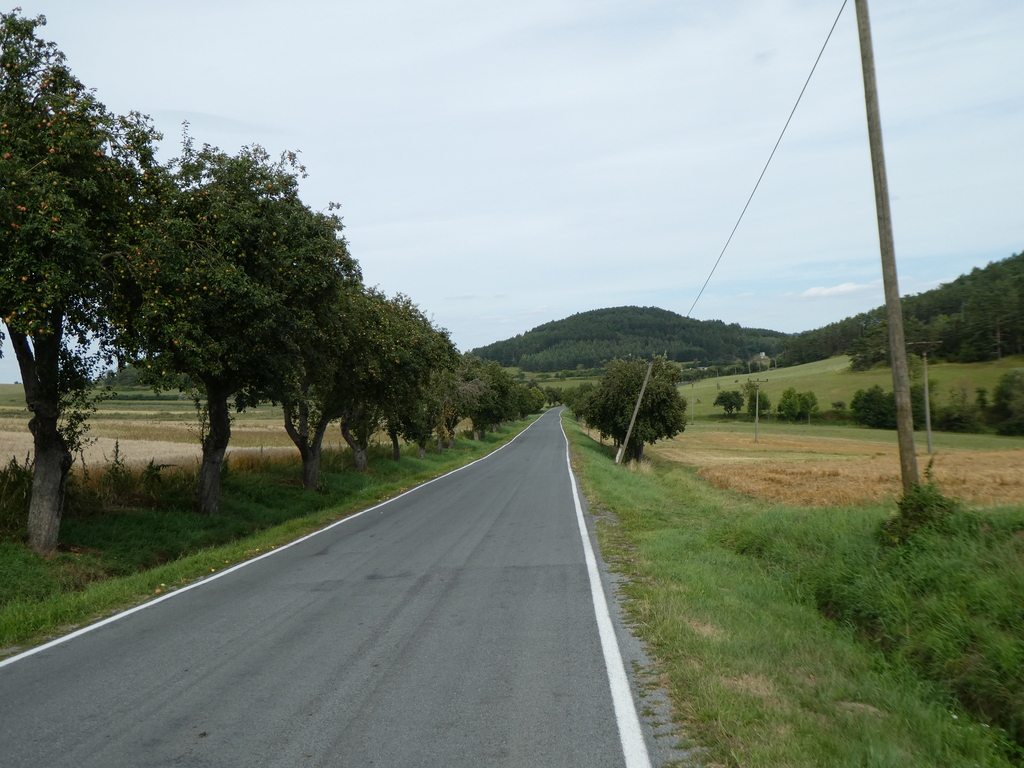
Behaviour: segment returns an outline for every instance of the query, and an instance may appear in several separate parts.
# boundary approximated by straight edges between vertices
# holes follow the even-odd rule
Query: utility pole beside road
[[[912,412],[903,320],[897,278],[892,225],[886,174],[867,0],[855,0],[860,43],[870,148],[871,152],[888,330],[889,335],[902,481],[905,490],[919,482],[918,466],[914,441]]]

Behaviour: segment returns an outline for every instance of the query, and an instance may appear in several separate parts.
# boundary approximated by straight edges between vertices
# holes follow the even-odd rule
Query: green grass
[[[845,424],[835,424],[826,422],[813,424],[780,422],[773,420],[761,420],[758,427],[759,436],[782,435],[796,437],[807,436],[875,442],[882,444],[897,445],[897,433],[893,430],[883,430]],[[1024,449],[1024,437],[988,434],[933,432],[933,448],[937,451],[945,449],[995,450]],[[697,434],[704,431],[746,434],[753,440],[754,422],[738,419],[699,419],[693,424],[688,424],[683,436]],[[926,445],[926,433],[915,432],[915,444],[921,452]]]
[[[691,401],[691,389],[694,397],[694,409],[697,419],[723,413],[721,408],[712,405],[720,389],[739,390],[748,379],[767,379],[761,390],[769,395],[774,406],[786,388],[793,387],[799,392],[812,391],[816,394],[821,411],[829,409],[832,402],[841,401],[849,405],[855,392],[878,384],[888,391],[892,391],[892,376],[890,368],[879,368],[862,372],[849,371],[849,357],[840,356],[808,364],[736,376],[712,377],[698,382],[692,387],[688,384],[680,386],[680,390],[689,405]],[[935,383],[930,395],[937,406],[947,404],[950,387],[967,382],[972,390],[986,388],[990,399],[1000,377],[1013,368],[1024,367],[1024,356],[1015,356],[996,361],[966,364],[950,363],[928,363],[929,378]]]
[[[1007,766],[1015,748],[939,675],[931,674],[921,658],[921,648],[936,648],[934,669],[959,653],[951,637],[963,639],[963,629],[944,627],[968,619],[980,627],[1008,613],[1016,628],[991,640],[1005,661],[1022,652],[1018,582],[1004,577],[1021,545],[1012,533],[1020,512],[997,513],[976,528],[992,538],[966,548],[920,543],[933,565],[920,577],[933,585],[907,580],[922,564],[913,558],[874,574],[880,546],[875,531],[893,509],[883,506],[808,511],[774,506],[707,486],[689,466],[656,462],[649,473],[633,473],[614,466],[609,449],[597,445],[567,419],[575,462],[592,511],[601,516],[599,529],[606,558],[629,579],[623,588],[628,617],[649,648],[672,701],[684,742],[707,749],[707,761],[730,766]],[[918,616],[909,632],[917,644],[900,646],[878,642],[880,637],[897,637],[908,621],[892,623],[889,605],[908,607],[912,601]],[[882,626],[866,607],[887,616],[884,631],[869,632]],[[1006,687],[1012,697],[1020,689],[1010,677]],[[943,592],[942,604],[921,597]],[[978,584],[961,591],[978,574]]]
[[[285,543],[485,455],[511,439],[533,420],[507,426],[479,441],[459,439],[455,449],[418,458],[414,447],[397,462],[390,460],[390,447],[371,446],[369,472],[354,473],[348,452],[324,452],[320,493],[301,489],[299,462],[266,462],[244,472],[227,468],[223,482],[221,512],[204,517],[191,511],[192,477],[177,474],[143,483],[137,473],[101,479],[93,488],[72,488],[61,529],[59,553],[44,559],[30,552],[11,528],[0,542],[0,657],[153,597],[156,590],[167,591]]]

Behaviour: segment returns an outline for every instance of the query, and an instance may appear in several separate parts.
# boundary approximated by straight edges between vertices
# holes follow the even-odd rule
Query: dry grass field
[[[197,424],[193,422],[171,421],[139,421],[123,419],[98,419],[91,423],[88,442],[81,456],[77,457],[76,464],[84,463],[91,467],[103,466],[112,461],[116,450],[126,464],[136,467],[143,466],[152,461],[156,464],[184,467],[190,467],[198,463],[201,453]],[[241,422],[233,425],[229,455],[239,456],[252,453],[297,455],[297,451],[280,425]],[[0,459],[5,465],[12,457],[23,463],[32,454],[32,441],[25,419],[0,418]],[[340,433],[325,442],[336,447],[341,441]]]
[[[192,400],[174,393],[156,394],[145,387],[120,390],[117,396],[100,402],[97,411],[88,421],[87,443],[82,455],[76,458],[76,467],[83,463],[89,467],[103,466],[113,459],[116,450],[126,465],[137,467],[153,463],[190,468],[198,462],[201,454],[198,422]],[[269,454],[298,455],[285,431],[280,407],[262,406],[237,415],[233,423],[229,455]],[[32,440],[27,426],[30,415],[25,407],[22,389],[16,385],[0,385],[0,462],[5,464],[15,457],[21,463],[32,454]],[[342,440],[339,429],[328,431],[324,447],[340,447]]]
[[[688,429],[681,437],[653,445],[649,450],[653,455],[699,468],[699,474],[717,488],[730,489],[780,503],[802,506],[845,506],[876,502],[898,496],[900,489],[900,467],[895,441],[880,441],[877,433],[849,429],[850,437],[816,435],[813,427],[804,434],[762,433],[756,445],[751,433],[705,427]],[[935,451],[932,473],[943,492],[973,505],[1024,504],[1024,449],[1018,441],[991,439],[993,449],[984,450],[948,447]],[[918,443],[919,464],[923,474],[931,458]]]
[[[197,466],[201,456],[199,425],[192,400],[175,392],[157,394],[144,387],[119,390],[116,396],[99,402],[97,411],[88,420],[87,442],[83,453],[76,457],[76,467],[98,468],[111,462],[116,450],[122,461],[136,469],[150,463],[187,468]],[[263,405],[235,415],[228,454],[237,461],[259,457],[298,456],[298,452],[284,430],[281,407]],[[20,385],[0,384],[0,464],[5,465],[12,459],[23,462],[32,456],[32,439],[28,429],[29,413],[25,407],[23,391]],[[325,449],[345,449],[339,427],[333,425],[324,437]],[[377,439],[386,443],[386,435]]]

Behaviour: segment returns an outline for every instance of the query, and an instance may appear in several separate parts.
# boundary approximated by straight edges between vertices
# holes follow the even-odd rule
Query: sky
[[[231,152],[258,143],[274,154],[297,149],[309,175],[301,182],[302,198],[316,210],[340,202],[346,238],[368,284],[410,296],[465,351],[586,310],[625,305],[656,306],[687,315],[730,234],[842,5],[842,0],[296,0],[286,3],[259,0],[20,0],[23,15],[48,17],[39,35],[59,44],[73,72],[114,113],[147,113],[165,136],[160,156],[175,157],[185,120],[195,140]],[[1024,46],[1024,3],[1014,0],[871,0],[870,9],[901,294],[918,293],[1024,249]],[[880,306],[884,301],[854,2],[849,0],[810,84],[741,224],[691,317],[796,333]],[[0,363],[0,382],[20,378],[8,346]]]

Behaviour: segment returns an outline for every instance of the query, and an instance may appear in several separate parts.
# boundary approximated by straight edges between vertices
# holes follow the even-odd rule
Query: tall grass
[[[981,603],[994,624],[1013,625],[1013,607],[1022,591],[999,573],[1010,565],[1014,513],[994,514],[972,528],[980,535],[994,537],[968,554],[946,541],[931,553],[930,569],[914,559],[914,547],[886,548],[877,533],[892,508],[883,506],[807,510],[773,505],[709,487],[691,468],[653,457],[651,474],[632,473],[614,465],[609,452],[570,424],[575,462],[592,511],[598,513],[605,557],[628,578],[623,588],[629,619],[655,659],[674,706],[681,740],[705,749],[708,762],[734,766],[1007,766],[1017,758],[1009,730],[1000,730],[949,685],[928,672],[922,654],[943,654],[958,613],[932,602],[941,592],[951,605]],[[1021,636],[1007,630],[994,644],[1002,644],[998,659],[1013,660]],[[873,573],[886,553],[905,570],[901,579]],[[917,623],[908,621],[915,601],[930,609]],[[878,639],[913,639],[896,652]],[[945,658],[970,659],[953,648]],[[1014,680],[1006,679],[1006,692],[1015,695]]]
[[[32,464],[30,458],[26,458],[24,463],[20,464],[17,459],[12,457],[6,466],[0,468],[0,540],[24,538],[27,533],[27,517],[32,485]]]
[[[889,540],[893,525],[884,526],[878,515],[851,514],[850,510],[822,510],[795,517],[791,510],[778,508],[719,529],[720,540],[738,552],[758,559],[773,575],[831,619],[854,630],[865,643],[934,684],[942,694],[1002,736],[1010,756],[1024,764],[1024,508],[1016,507],[981,511],[958,510],[929,525],[907,532],[899,546]]]

